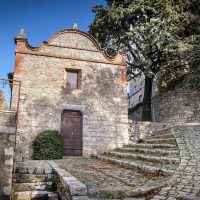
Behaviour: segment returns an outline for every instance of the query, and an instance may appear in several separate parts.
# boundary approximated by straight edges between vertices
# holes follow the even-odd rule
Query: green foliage
[[[175,71],[168,69],[166,72],[165,70],[159,73],[158,72],[157,81],[157,85],[159,93],[163,93],[168,91],[169,90],[174,89],[174,87],[178,84],[182,82],[185,77],[186,72],[187,74],[187,69],[179,70]]]
[[[94,7],[93,10],[96,14],[95,20],[90,27],[90,33],[94,35],[104,47],[111,47],[111,46],[117,50],[121,47],[127,51],[127,61],[128,65],[127,70],[129,79],[136,75],[136,69],[143,73],[150,78],[155,76],[162,68],[171,68],[175,63],[190,47],[188,38],[180,34],[185,31],[185,24],[189,24],[189,14],[184,9],[185,4],[181,1],[175,1],[156,0],[152,1],[146,0],[134,0],[136,1],[128,0],[116,1],[108,0],[108,7],[98,6]]]
[[[92,11],[96,14],[95,19],[91,25],[89,32],[96,37],[103,47],[114,49],[116,52],[122,47],[127,53],[127,72],[128,80],[142,73],[151,80],[160,72],[167,72],[167,77],[172,72],[174,76],[179,70],[184,72],[184,67],[188,65],[188,53],[192,50],[195,43],[199,27],[199,9],[200,7],[199,0],[173,0],[169,1],[163,0],[107,0],[107,6],[95,6]],[[143,106],[147,108],[150,112],[150,104],[146,105],[147,102],[152,100],[147,98],[149,98],[151,91],[149,85],[147,90],[145,90]],[[191,31],[187,31],[189,27],[191,27]],[[164,77],[164,73],[162,73],[162,77]]]
[[[58,132],[58,131],[51,130],[47,130],[42,132],[36,137],[36,138],[33,143],[33,159],[38,160],[49,160],[58,159],[62,159],[63,153],[63,142],[61,136]]]
[[[195,88],[200,88],[200,73],[194,73],[188,76],[187,77],[184,81],[188,86]]]

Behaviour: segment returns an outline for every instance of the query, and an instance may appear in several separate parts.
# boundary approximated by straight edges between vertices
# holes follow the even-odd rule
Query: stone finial
[[[25,33],[23,28],[21,28],[21,29],[17,37],[17,38],[21,38],[25,39],[26,37]]]
[[[73,23],[72,28],[72,29],[76,29],[77,31],[78,27],[77,23]]]

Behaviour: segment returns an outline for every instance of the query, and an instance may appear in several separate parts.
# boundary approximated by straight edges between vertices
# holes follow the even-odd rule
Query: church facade
[[[18,159],[30,159],[32,154],[32,144],[36,136],[43,130],[57,130],[63,136],[64,144],[64,154],[67,156],[85,156],[100,153],[108,149],[119,147],[128,142],[128,128],[126,82],[125,58],[123,53],[119,53],[114,57],[107,54],[105,50],[101,48],[95,39],[89,34],[76,29],[67,29],[58,32],[47,41],[43,42],[39,47],[32,47],[29,43],[23,31],[15,38],[16,48],[16,53],[14,75],[14,79],[21,81],[21,92],[19,107],[18,122],[16,140],[16,152]]]

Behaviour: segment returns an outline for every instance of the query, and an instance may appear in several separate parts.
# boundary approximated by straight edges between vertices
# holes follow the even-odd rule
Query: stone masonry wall
[[[5,110],[7,108],[7,104],[4,96],[2,91],[0,89],[0,110]]]
[[[142,103],[137,104],[135,107],[132,108],[129,108],[128,114],[130,119],[131,119],[135,121],[142,121]]]
[[[13,112],[0,112],[0,199],[7,200],[5,199],[10,199],[11,189],[12,178],[13,162],[14,153],[15,139],[15,113]]]
[[[77,30],[66,30],[57,33],[48,41],[38,48],[33,48],[28,44],[26,40],[18,40],[17,43],[15,68],[14,77],[15,80],[21,80],[21,93],[25,95],[25,99],[20,99],[18,131],[17,136],[17,153],[19,158],[21,154],[26,158],[31,158],[32,152],[32,143],[39,132],[48,129],[52,129],[60,131],[61,117],[61,113],[65,110],[75,110],[80,111],[83,115],[83,155],[93,154],[98,153],[107,149],[114,148],[128,142],[128,136],[127,97],[125,93],[126,78],[125,77],[125,63],[122,55],[118,54],[115,58],[111,58],[101,49],[93,38],[87,34]],[[66,69],[80,70],[81,75],[80,81],[82,86],[79,89],[69,90],[65,87],[66,75]]]
[[[182,87],[178,86],[173,90],[171,90],[165,93],[157,95],[152,98],[152,119],[153,121],[155,117],[155,122],[173,123],[174,122],[186,122],[184,123],[196,122],[196,123],[200,122],[200,90],[194,88],[188,87]],[[130,113],[129,117],[134,120],[137,121],[141,121],[142,117],[142,105],[137,107],[134,111]]]
[[[183,122],[187,123],[192,122],[196,122],[196,123],[200,122],[200,90],[190,87],[181,87],[177,86],[174,90],[171,90],[163,94],[156,96],[152,99],[152,109],[154,109],[155,113],[155,118],[156,122]]]
[[[178,125],[178,123],[161,123],[143,122],[137,122],[130,120],[129,121],[129,141],[131,142],[135,142],[139,139],[142,139],[146,137],[147,136],[151,136],[153,133],[161,131]]]

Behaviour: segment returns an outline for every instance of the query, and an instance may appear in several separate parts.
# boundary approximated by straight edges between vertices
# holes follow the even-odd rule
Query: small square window
[[[67,68],[66,73],[66,87],[71,90],[78,89],[80,89],[80,74],[81,76],[80,70],[68,70]]]
[[[67,80],[69,89],[77,89],[78,87],[78,72],[68,71],[67,72]]]

